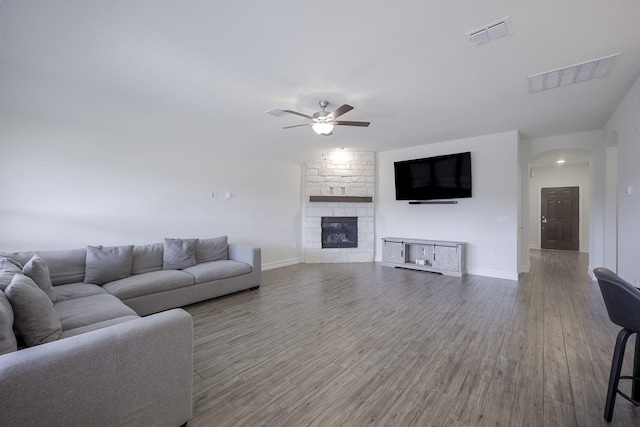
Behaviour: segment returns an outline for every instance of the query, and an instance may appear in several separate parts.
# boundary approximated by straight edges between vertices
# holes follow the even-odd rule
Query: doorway
[[[580,227],[579,208],[579,187],[550,187],[552,188],[541,188],[541,234],[540,241],[542,249],[548,249],[578,251],[580,243],[579,234]]]

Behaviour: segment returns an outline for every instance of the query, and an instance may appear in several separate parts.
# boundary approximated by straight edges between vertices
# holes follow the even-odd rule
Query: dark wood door
[[[554,188],[542,188],[541,201],[541,249],[569,250],[575,251],[579,250],[579,187],[556,187]]]

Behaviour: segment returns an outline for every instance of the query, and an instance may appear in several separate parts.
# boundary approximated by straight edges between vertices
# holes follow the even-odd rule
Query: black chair
[[[610,375],[604,414],[604,419],[610,423],[612,418],[617,393],[637,406],[640,406],[640,336],[636,334],[636,340],[633,369],[633,376],[620,376],[627,340],[633,334],[640,332],[640,290],[624,280],[607,268],[596,268],[593,272],[597,279],[611,321],[623,328],[618,334],[615,346]],[[632,380],[632,392],[630,397],[618,389],[619,379],[627,379]]]

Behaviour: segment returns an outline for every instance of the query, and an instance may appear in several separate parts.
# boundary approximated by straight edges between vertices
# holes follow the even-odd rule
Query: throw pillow
[[[0,291],[0,355],[12,352],[17,351],[17,341],[13,330],[14,320],[14,316],[12,307],[4,292]]]
[[[51,280],[48,266],[44,259],[37,255],[35,255],[23,266],[22,273],[33,280],[36,284],[40,288],[45,292],[52,302],[56,302],[56,297]]]
[[[129,276],[131,272],[133,251],[133,245],[115,246],[110,247],[96,246],[88,246],[86,250],[86,262],[84,282],[99,285],[124,278]]]
[[[11,281],[14,275],[21,272],[21,266],[18,266],[16,262],[8,258],[0,257],[0,290],[4,291]]]
[[[155,271],[162,270],[163,264],[163,243],[153,243],[155,244],[138,245],[134,246],[133,253],[133,258],[131,272],[132,275],[140,274]]]
[[[196,250],[198,239],[178,239],[164,238],[163,267],[164,270],[174,270],[187,268],[196,265]]]
[[[205,239],[199,239],[196,251],[196,260],[198,264],[200,263],[221,260],[228,260],[228,245],[227,236],[220,236],[220,237]]]
[[[14,327],[17,332],[23,339],[27,346],[33,346],[57,340],[61,333],[62,329],[60,321],[54,310],[52,302],[46,294],[29,278],[22,274],[16,274],[9,285],[6,289],[5,294],[12,306],[14,317]]]

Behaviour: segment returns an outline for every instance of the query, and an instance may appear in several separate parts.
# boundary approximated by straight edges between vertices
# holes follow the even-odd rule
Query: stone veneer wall
[[[374,262],[374,203],[310,202],[309,196],[375,196],[375,152],[365,152],[333,151],[325,154],[321,157],[305,163],[305,190],[303,235],[304,241],[304,258],[306,263],[355,262]],[[349,248],[321,249],[321,220],[322,216],[358,216],[358,248]]]

